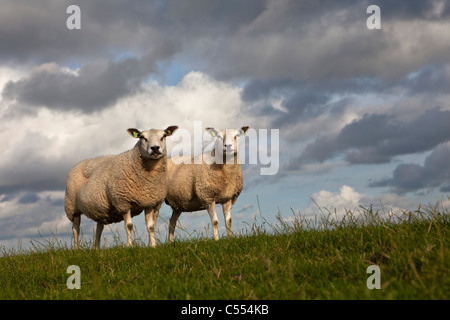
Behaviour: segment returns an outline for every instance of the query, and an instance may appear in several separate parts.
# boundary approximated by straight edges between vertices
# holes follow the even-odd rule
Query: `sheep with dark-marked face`
[[[128,129],[128,133],[139,140],[133,149],[115,156],[108,156],[85,160],[76,165],[70,172],[67,181],[65,207],[67,216],[73,223],[73,231],[75,248],[78,248],[78,242],[81,213],[97,222],[95,246],[99,249],[101,236],[104,225],[124,220],[127,234],[127,244],[132,247],[132,232],[133,224],[131,218],[145,210],[145,219],[149,235],[149,246],[156,246],[154,231],[159,209],[166,196],[168,186],[167,177],[167,164],[166,137],[171,135],[179,127],[171,126],[164,130],[151,129],[142,132],[137,129]]]
[[[196,161],[192,155],[190,163],[175,163],[169,159],[168,163],[169,185],[166,201],[171,207],[173,211],[170,221],[169,230],[169,242],[173,241],[176,223],[182,212],[191,212],[206,209],[210,216],[213,228],[214,239],[218,240],[218,220],[214,204],[222,204],[227,233],[229,237],[233,236],[231,225],[231,207],[236,201],[243,188],[243,179],[241,166],[238,160],[239,142],[239,137],[244,135],[249,127],[245,126],[239,129],[217,131],[213,128],[207,128],[206,131],[216,138],[214,152],[210,155],[201,155],[201,161]]]

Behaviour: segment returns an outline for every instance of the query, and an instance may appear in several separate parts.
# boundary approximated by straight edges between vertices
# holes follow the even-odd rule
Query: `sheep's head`
[[[166,156],[167,152],[166,147],[166,137],[172,135],[175,130],[177,130],[178,126],[170,126],[164,130],[151,129],[149,130],[141,131],[137,130],[139,129],[131,128],[127,130],[129,134],[135,138],[139,138],[138,146],[142,157],[146,159],[151,159],[156,160]]]
[[[206,131],[210,133],[212,136],[217,138],[216,143],[219,145],[215,145],[219,148],[221,144],[221,149],[224,155],[238,154],[239,148],[239,138],[241,135],[245,135],[245,133],[249,128],[249,126],[245,126],[238,129],[228,129],[219,131],[213,128],[206,128]]]

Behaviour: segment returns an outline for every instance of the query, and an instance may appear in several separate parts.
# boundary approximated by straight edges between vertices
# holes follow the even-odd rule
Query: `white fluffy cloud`
[[[417,209],[417,203],[410,200],[406,197],[393,194],[383,194],[376,196],[371,196],[357,192],[352,186],[343,185],[339,188],[339,192],[333,192],[326,190],[321,190],[315,193],[311,196],[312,200],[307,208],[300,213],[306,216],[323,215],[323,214],[327,215],[331,213],[333,218],[340,219],[345,216],[347,211],[350,211],[355,214],[363,212],[361,206],[368,209],[372,204],[374,212],[378,210],[381,215],[393,214],[400,214],[404,211]]]
[[[345,210],[349,210],[353,211],[359,204],[363,197],[364,196],[357,192],[351,187],[346,185],[342,185],[338,193],[334,193],[326,190],[322,190],[313,194],[311,197],[313,200],[306,210],[302,214],[308,215],[312,215],[317,214],[323,212],[327,215],[329,212],[334,213],[336,209],[337,216],[341,216],[345,215]]]

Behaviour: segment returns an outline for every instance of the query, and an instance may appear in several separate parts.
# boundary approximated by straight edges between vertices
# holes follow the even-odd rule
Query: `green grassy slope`
[[[288,222],[280,218],[277,225],[264,227],[253,225],[246,235],[216,241],[209,239],[185,240],[169,244],[163,244],[154,249],[145,247],[126,248],[118,245],[112,248],[100,250],[83,249],[75,251],[70,248],[43,248],[26,252],[7,252],[0,259],[0,299],[448,299],[450,295],[450,259],[448,250],[450,241],[450,216],[436,211],[418,212],[395,219],[383,218],[369,210],[364,210],[362,219],[349,212],[340,222],[330,218],[315,223],[297,215]],[[366,283],[368,278],[367,267],[374,264],[379,265],[381,274],[381,289],[368,290]],[[66,271],[69,265],[79,265],[81,273],[81,289],[69,290],[65,284],[70,275]]]

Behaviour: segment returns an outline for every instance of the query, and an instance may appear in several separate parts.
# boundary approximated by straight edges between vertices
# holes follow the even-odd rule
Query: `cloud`
[[[15,197],[9,197],[9,199],[0,199],[0,206],[1,213],[0,218],[0,240],[5,240],[13,238],[22,238],[32,236],[37,236],[37,229],[44,235],[48,234],[57,230],[66,233],[70,232],[70,222],[65,216],[63,208],[60,205],[60,200],[64,198],[64,191],[52,192],[45,191],[36,193],[22,192]]]
[[[19,198],[18,203],[21,204],[33,203],[37,202],[40,198],[39,197],[36,193],[28,192],[27,192]]]
[[[52,149],[57,150],[57,139],[53,140],[45,137],[44,133],[33,132],[32,129],[23,129],[14,136],[13,132],[18,129],[9,126],[18,123],[13,121],[6,126],[6,130],[0,134],[0,141],[10,140],[5,145],[0,162],[0,194],[15,193],[25,190],[29,192],[35,192],[41,190],[59,190],[65,188],[65,179],[69,166],[71,154],[65,154],[60,150],[57,155]]]
[[[397,166],[393,172],[392,177],[369,182],[369,187],[390,187],[392,192],[402,194],[409,192],[414,192],[423,189],[433,189],[438,188],[442,192],[450,192],[450,170],[448,164],[450,161],[450,143],[445,143],[438,146],[425,160],[423,165],[413,164],[401,164]]]
[[[10,63],[36,63],[40,64],[51,61],[61,64],[82,63],[91,59],[97,59],[101,56],[110,56],[114,53],[129,53],[135,55],[143,55],[151,48],[156,48],[174,44],[175,37],[167,36],[164,27],[158,28],[161,18],[161,11],[165,9],[158,2],[138,0],[131,2],[114,2],[102,0],[98,1],[78,0],[77,4],[81,11],[81,30],[69,30],[66,26],[66,21],[69,16],[66,12],[67,7],[74,3],[70,1],[37,0],[32,3],[24,0],[2,2],[2,10],[0,14],[0,42],[4,44],[0,54],[0,60],[6,61]]]
[[[233,210],[235,214],[239,214],[239,215],[243,216],[243,213],[253,208],[253,204],[248,203],[242,206],[237,208],[238,209]]]
[[[71,1],[36,0],[32,2],[26,0],[2,1],[2,9],[0,13],[0,41],[3,45],[0,51],[0,61],[11,63],[23,63],[40,64],[52,61],[58,64],[81,64],[100,57],[126,54],[137,56],[145,54],[149,49],[167,46],[174,46],[181,50],[181,44],[191,45],[190,50],[196,54],[196,48],[214,45],[218,36],[227,36],[255,19],[265,8],[265,0],[259,0],[246,3],[236,0],[231,0],[224,3],[199,0],[193,0],[183,4],[178,1],[149,1],[145,0],[119,1],[97,0],[99,1],[79,0],[76,3],[81,9],[81,30],[69,30],[66,26],[66,21],[69,16],[66,12],[67,6],[75,4]]]
[[[317,214],[323,211],[325,214],[332,213],[336,210],[336,213],[341,217],[345,215],[347,209],[352,211],[357,208],[363,196],[357,192],[351,187],[346,185],[340,187],[339,193],[333,193],[326,190],[322,190],[313,194],[311,197],[313,199],[312,203],[301,213],[308,216],[310,215]]]
[[[277,128],[297,123],[301,119],[305,121],[315,118],[324,113],[325,110],[329,110],[333,107],[328,104],[333,96],[328,92],[324,90],[316,90],[306,83],[293,81],[288,79],[282,79],[260,80],[256,79],[248,82],[245,86],[242,94],[243,98],[248,104],[248,111],[259,115],[272,117],[272,125]]]
[[[140,58],[127,58],[117,61],[107,61],[103,59],[85,64],[76,71],[60,67],[55,63],[47,63],[34,68],[28,76],[16,81],[9,81],[4,88],[2,94],[3,98],[14,100],[19,103],[31,106],[42,106],[58,110],[80,110],[87,113],[91,113],[113,105],[119,99],[134,93],[142,89],[142,81],[152,73],[157,71],[156,61],[167,59],[174,53],[174,48],[170,47],[164,48],[160,47]]]
[[[299,81],[314,81],[332,79],[371,77],[381,77],[385,79],[399,79],[429,61],[450,61],[445,56],[450,48],[448,43],[442,44],[437,33],[450,31],[450,23],[445,19],[447,8],[442,14],[430,19],[419,10],[411,8],[410,4],[404,3],[394,6],[384,1],[379,4],[382,9],[382,30],[374,32],[365,27],[367,17],[366,10],[370,1],[357,2],[350,1],[335,3],[328,1],[318,3],[287,1],[268,1],[266,8],[255,20],[239,29],[236,33],[225,39],[220,47],[221,62],[213,67],[220,76],[231,78],[241,77],[250,77],[262,79],[287,78]],[[432,7],[432,1],[417,6],[428,9]],[[408,54],[412,50],[418,54]]]
[[[244,3],[235,0],[224,3],[195,0],[184,3],[169,1],[164,2],[137,0],[131,2],[122,2],[78,0],[77,4],[81,9],[81,30],[67,30],[66,25],[66,8],[72,3],[68,1],[36,0],[31,3],[25,0],[3,2],[0,17],[0,42],[4,45],[0,53],[0,59],[5,61],[42,63],[52,61],[59,64],[82,63],[90,59],[97,59],[101,56],[125,53],[135,56],[143,55],[151,48],[174,46],[195,65],[206,67],[213,75],[229,79],[256,78],[285,78],[303,80],[367,76],[400,77],[430,61],[448,61],[449,44],[439,38],[450,29],[448,4],[439,0],[406,2],[378,1],[378,5],[382,8],[382,32],[373,32],[365,27],[369,1],[356,2],[352,0],[337,3],[332,1],[310,2],[261,0]]]
[[[406,77],[400,84],[408,89],[409,93],[416,96],[424,93],[428,94],[432,94],[447,93],[450,85],[450,64],[435,64],[433,65],[427,65],[417,71],[413,72]]]
[[[450,111],[435,108],[426,111],[410,121],[404,122],[398,120],[387,114],[365,114],[361,119],[355,120],[346,126],[335,136],[322,136],[306,146],[304,151],[298,159],[298,163],[292,163],[293,167],[304,162],[322,162],[337,156],[343,154],[347,162],[354,164],[366,164],[387,163],[391,161],[394,156],[416,153],[431,150],[440,143],[450,140],[450,131],[447,126],[450,121]]]
[[[331,214],[331,218],[338,219],[342,218],[350,211],[357,216],[363,212],[362,207],[367,209],[371,208],[374,212],[378,211],[381,215],[396,214],[400,214],[405,211],[415,209],[418,204],[413,202],[406,197],[393,194],[368,195],[357,192],[352,186],[343,185],[339,188],[339,192],[333,192],[326,190],[320,190],[312,195],[309,206],[304,210],[299,211],[301,214],[307,216],[319,216]]]

